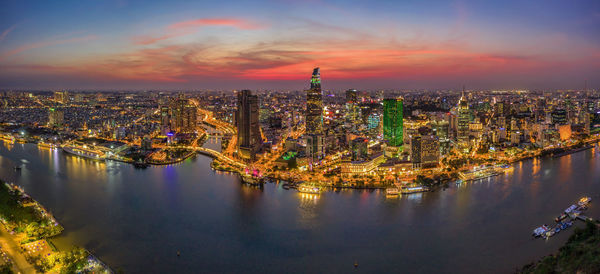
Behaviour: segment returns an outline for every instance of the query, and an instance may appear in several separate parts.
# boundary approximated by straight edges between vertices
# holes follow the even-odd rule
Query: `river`
[[[132,165],[111,161],[104,163],[74,157],[56,149],[39,148],[32,144],[2,144],[0,148],[0,178],[20,185],[32,196],[50,210],[65,228],[65,232],[53,241],[62,249],[76,244],[90,250],[114,269],[130,273],[277,272],[346,273],[350,272],[461,273],[506,273],[543,256],[557,251],[571,233],[571,229],[547,240],[530,238],[532,229],[544,223],[551,224],[555,216],[584,195],[593,196],[593,202],[584,215],[600,219],[600,153],[598,147],[558,158],[531,159],[516,164],[513,172],[494,178],[428,193],[408,195],[389,200],[382,191],[347,190],[336,192],[327,192],[315,197],[284,189],[278,184],[266,184],[262,190],[241,185],[236,175],[213,171],[209,166],[211,159],[200,155],[176,165],[135,169]],[[20,172],[14,170],[14,166],[22,162],[23,168]]]

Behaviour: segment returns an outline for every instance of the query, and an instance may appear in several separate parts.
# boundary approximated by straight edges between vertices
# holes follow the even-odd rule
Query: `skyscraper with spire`
[[[323,132],[323,103],[321,87],[320,69],[317,66],[313,71],[309,90],[307,90],[306,101],[307,105],[305,118],[306,122],[305,141],[306,139],[306,153],[310,168],[324,157]]]
[[[457,124],[457,140],[460,145],[467,146],[469,141],[469,128],[470,116],[469,105],[464,93],[464,87],[463,91],[457,107],[458,111]]]
[[[323,103],[321,87],[320,68],[316,67],[313,71],[311,79],[310,88],[307,92],[306,99],[307,104],[306,113],[306,134],[323,134]]]

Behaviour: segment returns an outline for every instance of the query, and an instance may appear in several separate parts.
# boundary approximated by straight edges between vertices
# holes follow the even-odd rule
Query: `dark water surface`
[[[583,195],[593,196],[594,200],[585,215],[600,219],[600,153],[598,147],[559,158],[534,159],[515,164],[513,172],[496,178],[431,193],[410,195],[388,200],[381,191],[352,191],[328,192],[316,197],[282,189],[281,185],[267,184],[263,190],[242,186],[236,176],[211,170],[209,157],[199,156],[177,165],[136,169],[131,165],[115,162],[100,163],[71,156],[59,150],[49,150],[29,144],[0,145],[0,178],[17,183],[52,212],[65,229],[65,234],[54,240],[60,248],[78,244],[90,250],[114,268],[130,273],[276,272],[349,273],[353,272],[456,273],[505,273],[543,256],[557,251],[571,233],[571,229],[548,240],[532,240],[530,235],[533,228],[545,223],[550,224],[555,216]],[[14,166],[23,162],[22,172],[15,172]]]

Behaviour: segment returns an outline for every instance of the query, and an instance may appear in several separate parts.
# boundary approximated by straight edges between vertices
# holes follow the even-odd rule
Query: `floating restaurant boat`
[[[392,187],[388,188],[386,188],[386,195],[399,195],[400,192],[398,188]]]
[[[414,193],[425,192],[429,191],[429,188],[425,186],[416,186],[414,187],[404,187],[401,189],[401,193],[404,194],[409,194]]]
[[[320,194],[321,190],[322,191],[321,187],[314,184],[302,184],[298,186],[298,191],[302,193],[316,194]]]

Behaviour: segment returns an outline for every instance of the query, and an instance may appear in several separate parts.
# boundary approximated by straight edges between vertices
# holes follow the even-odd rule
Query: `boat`
[[[591,201],[591,197],[585,197],[581,198],[578,202],[578,205],[582,207],[583,207],[590,203]]]
[[[533,230],[532,236],[537,237],[539,237],[545,234],[549,229],[549,227],[545,225],[543,225]]]
[[[558,226],[556,227],[555,227],[554,231],[555,233],[559,233],[561,230],[562,229]]]
[[[394,187],[389,187],[391,188],[386,188],[386,195],[399,195],[399,189]]]
[[[425,186],[417,186],[415,187],[404,187],[401,189],[401,193],[404,194],[409,194],[414,193],[425,192],[429,191],[429,188]]]
[[[63,151],[67,152],[67,153],[86,158],[95,160],[99,160],[102,161],[106,159],[106,155],[102,154],[83,148],[76,147],[70,146],[63,146]]]
[[[318,186],[313,184],[302,184],[298,187],[298,191],[302,193],[316,194],[320,194],[321,190],[322,191],[321,187]]]
[[[547,230],[544,234],[544,236],[546,239],[551,237],[555,235],[555,231],[551,229]]]
[[[569,216],[566,213],[562,213],[561,215],[555,218],[556,223],[557,222],[560,222]]]

